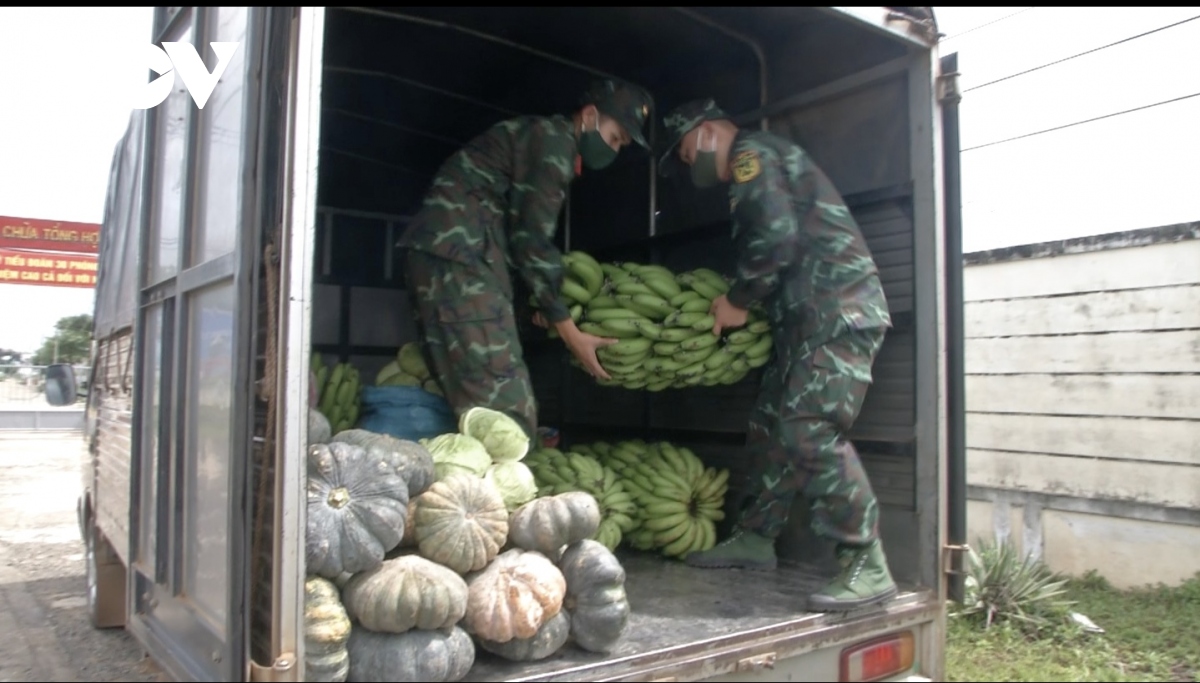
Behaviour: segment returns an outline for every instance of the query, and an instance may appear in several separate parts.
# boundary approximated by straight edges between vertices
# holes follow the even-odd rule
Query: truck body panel
[[[692,97],[713,96],[745,127],[761,126],[799,142],[841,189],[877,260],[895,324],[884,345],[854,438],[882,506],[881,533],[902,595],[882,608],[846,615],[805,614],[804,598],[835,571],[830,547],[808,533],[806,507],[798,503],[779,546],[780,570],[747,583],[744,573],[694,570],[653,556],[620,550],[633,612],[627,637],[608,658],[570,650],[547,661],[518,665],[480,656],[467,680],[751,680],[774,667],[805,678],[834,676],[845,648],[890,634],[913,634],[913,666],[888,679],[943,675],[945,558],[950,501],[964,489],[947,448],[947,320],[961,314],[944,240],[957,212],[956,138],[943,148],[941,65],[929,25],[888,8],[774,8],[342,9],[306,8],[158,8],[154,40],[239,41],[240,50],[203,111],[195,108],[180,81],[163,105],[135,115],[115,161],[102,247],[137,255],[99,275],[97,302],[125,302],[122,315],[97,315],[97,381],[92,381],[94,471],[85,474],[85,499],[127,571],[128,627],[176,680],[303,680],[303,608],[306,465],[310,353],[351,361],[367,379],[414,337],[395,243],[438,163],[473,134],[514,113],[568,111],[586,79],[614,72],[655,92],[661,111]],[[657,177],[656,158],[623,153],[610,171],[579,179],[569,193],[558,236],[561,249],[583,249],[604,260],[654,261],[673,269],[731,266],[727,195]],[[543,422],[560,428],[570,443],[645,437],[691,446],[709,465],[744,472],[740,450],[758,375],[734,386],[644,394],[600,387],[567,366],[561,344],[527,326],[522,339]],[[731,487],[726,528],[739,500]]]

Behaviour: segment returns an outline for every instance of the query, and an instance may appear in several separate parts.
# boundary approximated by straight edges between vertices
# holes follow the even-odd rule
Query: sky
[[[1016,7],[934,8],[944,37],[940,53],[959,52],[964,242],[966,252],[1200,220],[1200,96],[1115,116],[1109,115],[1200,93],[1200,19],[1078,57],[1074,55],[1200,15],[1198,8],[1029,8]],[[136,50],[150,42],[152,8],[0,8],[0,182],[0,215],[98,223],[102,220],[111,157],[129,118],[130,87],[146,72],[135,69]],[[92,311],[92,290],[4,284],[0,286],[0,309],[9,323],[0,330],[0,347],[33,352],[61,317]]]

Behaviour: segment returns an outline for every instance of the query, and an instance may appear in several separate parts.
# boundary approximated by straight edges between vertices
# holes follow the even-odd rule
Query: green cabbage
[[[495,464],[488,468],[484,475],[484,479],[492,482],[500,493],[510,514],[522,505],[537,497],[537,486],[533,473],[524,463],[514,461]]]
[[[490,455],[492,461],[496,463],[521,461],[530,449],[530,438],[515,420],[502,412],[482,407],[473,407],[462,415],[459,422],[459,432],[479,440]]]
[[[424,444],[433,458],[436,476],[439,481],[456,472],[466,473],[480,478],[492,463],[491,458],[483,444],[473,437],[455,433],[448,433],[431,438]]]

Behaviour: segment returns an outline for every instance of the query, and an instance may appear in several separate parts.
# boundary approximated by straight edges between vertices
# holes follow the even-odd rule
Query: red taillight
[[[845,649],[840,656],[839,681],[845,683],[865,683],[890,677],[911,669],[914,659],[914,636],[910,630],[874,639]]]

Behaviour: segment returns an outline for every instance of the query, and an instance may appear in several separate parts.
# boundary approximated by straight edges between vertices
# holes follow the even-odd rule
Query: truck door
[[[966,544],[966,456],[963,271],[960,152],[958,106],[961,96],[957,83],[957,52],[941,57],[939,85],[939,100],[942,107],[945,259],[945,313],[947,396],[947,438],[948,452],[947,475],[947,539],[949,555],[954,561],[948,579],[948,594],[951,599],[961,601],[963,596],[965,555],[962,551]]]
[[[156,8],[154,43],[177,42],[192,45],[209,72],[222,65],[224,72],[201,109],[190,91],[205,90],[182,78],[177,64],[191,55],[169,51],[174,69],[164,76],[175,80],[166,99],[149,110],[144,141],[147,167],[139,262],[135,409],[132,451],[129,584],[130,629],[174,680],[239,681],[245,677],[248,510],[247,500],[252,378],[253,266],[259,237],[252,218],[257,192],[255,166],[257,142],[258,64],[265,33],[262,8],[230,7]],[[220,64],[212,42],[236,43],[237,48]]]

